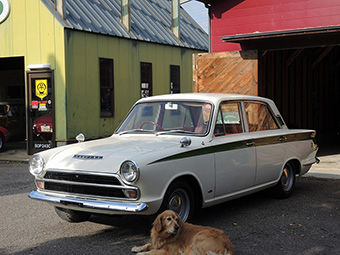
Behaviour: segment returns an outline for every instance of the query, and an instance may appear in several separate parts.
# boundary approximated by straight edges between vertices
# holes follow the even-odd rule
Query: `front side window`
[[[100,105],[101,117],[110,117],[114,115],[114,86],[113,65],[113,59],[100,58],[99,62],[100,66]]]
[[[246,102],[244,103],[245,107],[245,110],[247,118],[249,130],[249,132],[265,131],[266,130],[278,129],[279,128],[274,118],[267,105],[263,103],[255,102]]]
[[[191,134],[206,134],[209,130],[212,109],[212,105],[210,103],[200,102],[193,102],[178,101],[174,102],[154,102],[137,104],[132,110],[117,131],[118,133],[125,132],[142,132],[149,131],[153,133],[156,133],[160,132],[166,134],[186,133]]]
[[[243,128],[241,119],[240,108],[240,104],[237,102],[223,102],[220,106],[215,127],[215,131],[214,132],[215,136],[227,135],[241,133],[243,132]]]

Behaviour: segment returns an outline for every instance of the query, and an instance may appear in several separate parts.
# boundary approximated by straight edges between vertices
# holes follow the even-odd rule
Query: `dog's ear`
[[[156,232],[161,232],[163,229],[163,225],[162,214],[159,214],[153,223],[153,226]]]
[[[180,216],[176,213],[178,218],[178,222],[179,226],[183,225],[184,223]]]

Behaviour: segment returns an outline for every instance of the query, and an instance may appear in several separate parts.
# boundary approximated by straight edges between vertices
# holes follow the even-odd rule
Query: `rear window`
[[[245,110],[247,118],[249,130],[249,132],[253,132],[262,131],[268,130],[279,129],[279,127],[274,118],[269,108],[266,104],[258,102],[246,102],[244,104],[245,106]]]

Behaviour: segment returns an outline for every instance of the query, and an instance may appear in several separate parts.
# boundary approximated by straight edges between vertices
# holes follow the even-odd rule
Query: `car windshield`
[[[205,135],[209,131],[212,109],[212,104],[204,102],[175,101],[173,102],[158,102],[142,103],[138,104],[132,109],[127,117],[120,127],[115,131],[120,134],[131,133],[155,133],[159,135],[168,134],[176,134],[180,133]]]

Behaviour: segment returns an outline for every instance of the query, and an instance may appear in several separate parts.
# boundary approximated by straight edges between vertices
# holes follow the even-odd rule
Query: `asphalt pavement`
[[[298,178],[293,195],[288,199],[273,199],[269,192],[260,192],[198,211],[194,218],[194,224],[214,227],[223,230],[234,244],[237,255],[252,255],[256,254],[273,255],[340,255],[340,209],[339,204],[340,180],[313,178]],[[92,215],[89,220],[85,222],[72,224],[59,218],[55,212],[52,205],[27,198],[28,193],[35,189],[34,179],[27,170],[27,163],[0,161],[0,202],[1,206],[0,215],[0,254],[7,255],[44,255],[48,254],[77,255],[97,254],[134,255],[130,251],[133,246],[142,245],[150,241],[151,220],[146,217],[134,215],[130,216],[120,216]]]
[[[242,255],[262,254],[291,255],[299,254],[306,255],[340,254],[339,238],[340,234],[338,225],[339,217],[340,152],[336,147],[327,151],[321,150],[318,156],[321,162],[314,165],[305,176],[314,178],[299,178],[293,195],[290,199],[278,200],[273,199],[265,193],[258,193],[202,210],[196,217],[194,224],[216,227],[226,232],[236,248],[237,254]],[[35,188],[33,178],[28,172],[26,164],[32,156],[28,155],[23,145],[21,148],[8,146],[0,154],[0,200],[3,210],[0,210],[0,228],[3,232],[0,236],[0,254],[23,255],[64,254],[130,254],[131,247],[149,242],[150,222],[145,218],[140,218],[136,216],[114,217],[99,215],[93,215],[89,221],[75,225],[61,220],[55,213],[52,206],[27,198],[27,194]]]

